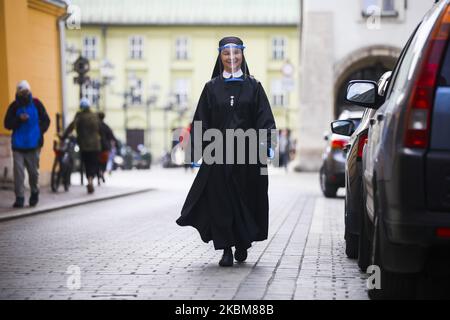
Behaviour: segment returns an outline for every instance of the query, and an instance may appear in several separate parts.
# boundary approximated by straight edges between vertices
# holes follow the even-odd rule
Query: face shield
[[[245,47],[241,45],[231,43],[223,46],[219,48],[220,56],[224,70],[223,74],[226,82],[233,81],[243,81],[242,77],[243,73],[241,68],[243,61],[243,51]]]

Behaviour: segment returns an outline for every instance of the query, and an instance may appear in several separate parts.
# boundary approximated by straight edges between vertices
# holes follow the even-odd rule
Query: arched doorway
[[[376,46],[362,49],[349,55],[348,57],[336,65],[335,72],[337,75],[335,82],[335,97],[334,114],[336,119],[343,110],[361,110],[361,108],[349,104],[345,99],[348,82],[352,80],[370,80],[377,81],[385,72],[393,69],[400,53],[400,49],[391,47],[380,47]]]

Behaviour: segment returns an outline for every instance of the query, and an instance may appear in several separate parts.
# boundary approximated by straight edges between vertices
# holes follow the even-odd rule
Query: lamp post
[[[106,108],[106,86],[110,84],[113,79],[114,81],[114,65],[106,58],[104,58],[101,64],[100,69],[100,74],[101,80],[99,89],[102,89],[102,94],[101,94],[103,101],[103,109],[105,112]]]
[[[129,104],[133,104],[135,101],[136,97],[135,93],[137,80],[135,76],[133,74],[129,79],[130,84],[129,89],[124,92],[123,95],[124,101],[123,105],[124,113],[124,121],[125,139],[127,138],[128,124],[128,110]]]
[[[154,84],[150,87],[150,94],[146,101],[146,125],[147,129],[146,131],[147,135],[147,139],[146,140],[149,151],[151,151],[151,107],[156,104],[158,97],[158,93],[160,89],[160,85]]]
[[[283,65],[281,71],[283,75],[282,84],[283,90],[286,94],[287,99],[286,100],[285,115],[286,129],[290,128],[289,127],[289,103],[290,99],[289,98],[290,94],[294,89],[295,82],[293,78],[294,72],[294,67],[290,62],[288,59]]]
[[[164,108],[164,150],[165,155],[167,153],[168,141],[168,115],[167,115],[169,111],[173,110],[174,106],[176,102],[175,99],[176,99],[174,94],[173,93],[169,93],[167,103],[165,107]]]
[[[73,72],[74,70],[77,74],[73,81],[79,85],[79,99],[81,100],[83,97],[83,85],[89,82],[89,78],[86,74],[90,71],[90,67],[89,60],[85,58],[80,54],[80,55],[73,65]]]

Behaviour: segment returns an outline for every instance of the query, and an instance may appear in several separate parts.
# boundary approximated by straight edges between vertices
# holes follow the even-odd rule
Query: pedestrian
[[[105,112],[99,112],[98,114],[100,121],[101,148],[101,152],[99,158],[99,165],[100,177],[104,183],[105,181],[104,174],[107,169],[107,165],[110,158],[110,154],[114,146],[118,144],[117,140],[111,128],[104,122],[105,116]]]
[[[4,127],[9,130],[12,130],[12,137],[11,142],[13,153],[14,187],[16,199],[13,205],[14,208],[24,208],[25,193],[24,182],[26,169],[28,173],[31,194],[29,200],[29,204],[32,208],[37,205],[39,200],[39,169],[40,151],[44,143],[43,135],[48,130],[50,123],[49,117],[42,102],[32,96],[31,88],[28,82],[24,80],[17,84],[15,100],[10,105],[7,111],[4,121]]]
[[[99,171],[99,155],[101,148],[100,120],[96,112],[91,111],[90,102],[86,97],[80,100],[80,110],[76,114],[73,121],[68,126],[63,135],[62,139],[65,139],[72,131],[76,129],[77,136],[77,140],[80,150],[82,162],[85,168],[86,176],[88,180],[87,190],[90,195],[95,192],[93,181]]]
[[[290,141],[290,135],[288,130],[284,128],[281,132],[279,140],[279,155],[280,159],[279,164],[280,167],[284,167],[285,171],[287,171],[289,162],[291,144]]]
[[[251,246],[253,241],[262,241],[267,239],[268,231],[268,176],[261,174],[261,169],[268,166],[264,163],[251,164],[246,157],[245,164],[236,164],[236,153],[234,153],[234,162],[222,164],[217,163],[209,164],[203,160],[177,221],[178,225],[195,227],[200,234],[202,240],[207,243],[212,240],[216,250],[223,250],[223,255],[219,262],[220,266],[232,266],[234,262],[232,247],[235,247],[234,258],[240,263],[247,259],[247,251]],[[204,87],[192,122],[201,121],[202,133],[209,129],[219,129],[226,141],[225,130],[229,130],[266,129],[270,130],[276,128],[275,122],[268,99],[260,82],[251,76],[243,53],[244,49],[242,40],[236,37],[226,37],[219,41],[219,53],[211,79]],[[190,137],[191,151],[198,147],[195,143],[195,125],[192,123]],[[270,137],[265,143],[264,148],[271,148]],[[200,148],[204,151],[208,143],[202,142]],[[258,141],[258,146],[264,141]],[[195,157],[194,162],[200,160]]]

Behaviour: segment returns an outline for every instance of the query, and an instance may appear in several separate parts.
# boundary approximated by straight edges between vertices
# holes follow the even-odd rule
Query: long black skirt
[[[226,174],[226,165],[210,165],[206,184],[192,209],[176,221],[181,226],[190,225],[198,230],[203,241],[208,242],[212,240],[216,250],[232,247],[247,248],[251,247],[252,241],[259,241],[267,238],[267,203],[267,192],[264,199],[256,199],[257,187],[248,176],[248,166],[235,165],[231,168],[232,174]],[[262,212],[258,200],[264,204]]]

